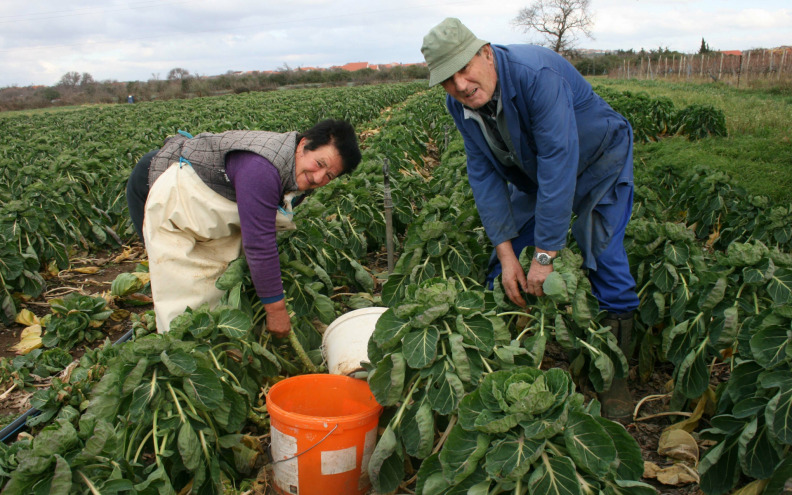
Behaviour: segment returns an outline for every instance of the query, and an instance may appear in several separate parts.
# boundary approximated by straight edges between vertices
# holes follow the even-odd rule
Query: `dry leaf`
[[[146,272],[130,272],[144,285],[150,282],[150,273]]]
[[[693,483],[698,483],[699,480],[697,472],[684,464],[676,464],[663,468],[652,462],[645,461],[643,477],[654,479],[663,484],[676,486]]]
[[[694,438],[686,431],[679,429],[671,429],[663,431],[658,443],[658,454],[667,456],[677,460],[685,462],[694,467],[698,465],[699,455],[699,448]]]
[[[755,480],[747,485],[732,492],[732,495],[760,495],[763,493],[766,486],[769,482],[769,479],[765,479],[761,480]]]
[[[126,260],[134,258],[137,256],[137,252],[131,247],[126,247],[124,251],[113,259],[113,263],[119,263]]]
[[[79,273],[84,274],[92,274],[96,273],[101,269],[98,267],[93,266],[95,267],[84,267],[74,268],[69,271]]]
[[[13,351],[20,355],[23,355],[28,353],[35,349],[42,347],[42,338],[41,340],[42,329],[41,325],[37,324],[26,327],[20,334],[20,342],[10,348]]]
[[[125,320],[129,318],[130,316],[130,311],[123,309],[117,309],[115,310],[114,310],[110,317],[111,320],[116,321],[116,322]]]
[[[657,481],[666,485],[673,485],[675,486],[699,482],[699,478],[696,472],[689,467],[683,464],[676,464],[662,469],[658,472]]]
[[[15,322],[23,325],[28,326],[36,325],[40,323],[38,317],[33,314],[32,312],[26,309],[22,309],[15,317]]]
[[[149,296],[139,293],[135,293],[124,297],[125,300],[129,302],[134,302],[138,304],[149,304],[153,303],[153,299]]]

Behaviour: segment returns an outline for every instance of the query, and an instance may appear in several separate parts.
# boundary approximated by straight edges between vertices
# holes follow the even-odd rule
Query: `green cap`
[[[477,38],[458,18],[447,18],[436,26],[424,37],[421,49],[430,72],[430,78],[429,83],[430,87],[440,83],[449,78],[455,73],[460,70],[469,62],[482,46],[488,44],[488,42]]]

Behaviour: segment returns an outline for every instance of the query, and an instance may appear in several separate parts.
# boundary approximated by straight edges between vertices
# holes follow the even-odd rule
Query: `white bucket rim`
[[[390,308],[386,307],[372,306],[351,311],[344,314],[336,319],[327,327],[323,333],[323,341],[322,345],[324,345],[328,335],[337,327],[343,323],[353,318],[370,314],[378,314],[380,315]]]

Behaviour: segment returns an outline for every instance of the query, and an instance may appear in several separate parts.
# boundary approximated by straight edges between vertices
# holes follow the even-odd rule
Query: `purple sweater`
[[[226,173],[234,186],[238,208],[243,247],[256,292],[264,304],[278,301],[284,298],[276,237],[275,220],[282,194],[282,186],[278,171],[274,165],[264,157],[251,152],[239,151],[229,153],[226,158]]]

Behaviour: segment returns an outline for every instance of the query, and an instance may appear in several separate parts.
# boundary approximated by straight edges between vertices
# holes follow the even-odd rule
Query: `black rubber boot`
[[[599,394],[599,399],[602,404],[602,416],[615,421],[626,422],[631,421],[635,403],[625,378],[614,378],[609,390]],[[634,312],[620,314],[610,313],[600,323],[604,326],[610,326],[613,333],[617,338],[620,348],[629,362],[631,358],[631,344],[634,316]]]
[[[601,321],[601,326],[611,326],[611,332],[616,336],[620,348],[629,362],[632,356],[631,347],[633,325],[634,319],[634,311],[620,314],[612,313],[608,313],[605,318]]]

